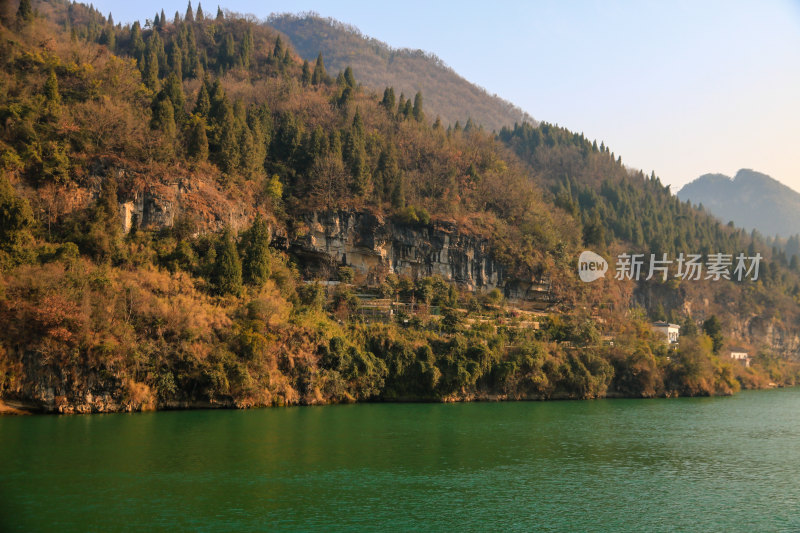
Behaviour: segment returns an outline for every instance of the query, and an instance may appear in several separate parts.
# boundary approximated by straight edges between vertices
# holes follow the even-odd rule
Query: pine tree
[[[187,136],[187,153],[192,160],[199,162],[203,162],[208,159],[209,151],[205,119],[200,116],[193,116],[189,122]]]
[[[316,61],[315,67],[313,72],[311,81],[313,85],[319,85],[327,82],[328,77],[325,68],[322,53],[320,52]]]
[[[343,75],[344,81],[347,86],[352,88],[356,88],[357,84],[351,67],[347,66],[345,70]]]
[[[183,91],[182,85],[175,73],[170,73],[164,83],[162,91],[170,101],[172,105],[176,122],[182,122],[184,119],[184,113],[185,97]]]
[[[224,14],[220,7],[218,5],[218,8],[216,16],[216,20],[219,21],[223,21],[225,17],[224,18]]]
[[[414,99],[412,114],[415,120],[419,122],[423,122],[425,117],[424,118],[423,105],[423,100],[421,92],[417,92]]]
[[[270,238],[269,229],[265,221],[258,215],[245,235],[245,245],[243,262],[242,267],[244,282],[249,285],[256,286],[261,286],[268,280],[270,273],[270,249],[269,251]]]
[[[176,125],[174,115],[174,109],[170,100],[162,90],[156,98],[153,107],[151,122],[151,128],[161,130],[168,142],[174,141],[176,134]]]
[[[205,117],[209,117],[210,107],[211,105],[208,91],[204,82],[200,88],[197,98],[193,113],[200,116]]]
[[[220,44],[220,47],[218,53],[218,63],[223,71],[229,69],[235,65],[237,57],[234,39],[232,35],[228,32]]]
[[[279,35],[275,42],[272,53],[272,57],[277,61],[281,60],[283,56],[283,47],[282,42]]]
[[[193,9],[192,11],[191,1],[189,1],[184,19],[187,22],[193,22],[194,20]]]
[[[243,68],[249,69],[251,63],[254,46],[254,40],[252,28],[248,27],[242,40],[240,58]]]
[[[182,56],[182,52],[176,42],[173,42],[171,49],[169,60],[170,67],[172,72],[176,75],[179,80],[183,80]]]
[[[242,265],[231,230],[226,228],[216,248],[216,257],[212,272],[212,282],[217,294],[224,295],[231,294],[237,296],[241,294],[242,286]]]
[[[217,149],[216,160],[221,170],[227,174],[232,174],[237,170],[240,160],[240,148],[238,143],[236,121],[231,107],[227,102],[224,108],[222,117],[217,127],[216,144]]]
[[[59,91],[57,78],[54,70],[51,69],[47,80],[45,84],[44,93],[48,107],[52,109],[57,109],[61,102],[61,97]]]
[[[395,99],[395,95],[393,87],[387,87],[384,92],[383,97],[381,104],[387,111],[391,113],[395,108],[396,103]]]
[[[308,86],[311,81],[312,77],[311,73],[310,66],[307,60],[304,60],[302,68],[301,83],[302,81],[303,86]]]
[[[198,5],[196,13],[196,17],[195,17],[198,22],[200,22],[204,20],[204,14],[200,2],[198,2]]]
[[[152,90],[156,90],[158,83],[158,78],[159,66],[156,51],[151,49],[147,56],[145,71],[143,75],[143,79],[145,86]]]

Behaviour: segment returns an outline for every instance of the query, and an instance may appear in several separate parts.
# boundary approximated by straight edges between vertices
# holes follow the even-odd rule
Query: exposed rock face
[[[529,279],[523,280],[509,277],[507,269],[493,258],[489,240],[459,233],[454,225],[442,223],[427,226],[393,222],[365,212],[334,211],[313,214],[305,220],[309,231],[290,242],[290,251],[307,261],[309,269],[323,275],[332,275],[338,265],[348,265],[369,278],[392,272],[416,278],[437,275],[470,290],[487,291],[496,288],[502,289],[507,297],[534,299],[546,291],[546,284]]]

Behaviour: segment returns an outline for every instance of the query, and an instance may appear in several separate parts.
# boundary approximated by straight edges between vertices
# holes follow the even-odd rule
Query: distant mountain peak
[[[800,233],[800,193],[794,190],[766,174],[749,169],[743,168],[732,178],[723,174],[713,173],[703,175],[681,188],[677,195],[683,201],[689,200],[695,204],[702,204],[705,208],[724,222],[733,221],[736,225],[749,230],[755,229],[766,236],[779,235],[785,237]]]

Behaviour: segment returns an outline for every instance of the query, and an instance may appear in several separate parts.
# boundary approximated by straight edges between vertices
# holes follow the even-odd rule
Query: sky
[[[516,104],[538,120],[555,123],[604,142],[632,168],[655,172],[675,193],[684,184],[707,172],[733,176],[740,167],[761,171],[800,191],[800,0],[728,1],[537,1],[479,1],[439,2],[408,0],[401,4],[370,1],[272,0],[268,2],[221,0],[219,5],[234,12],[254,14],[263,20],[272,13],[313,11],[358,27],[364,33],[397,48],[405,47],[433,52],[463,77]],[[136,3],[93,0],[95,7],[124,23],[151,18],[163,8],[169,17],[186,11],[186,0],[140,0]],[[217,2],[202,3],[205,11],[216,13]]]

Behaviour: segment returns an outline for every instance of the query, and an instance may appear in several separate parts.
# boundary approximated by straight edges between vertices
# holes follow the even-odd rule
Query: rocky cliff
[[[334,277],[337,266],[349,266],[373,282],[389,272],[412,277],[439,276],[446,280],[457,283],[464,289],[476,291],[502,290],[506,297],[530,300],[543,300],[549,298],[548,283],[532,275],[523,279],[510,276],[506,268],[493,258],[490,240],[459,232],[455,224],[442,222],[425,225],[394,221],[365,212],[341,211],[311,213],[288,244],[290,252],[302,259],[306,269],[316,275]]]

